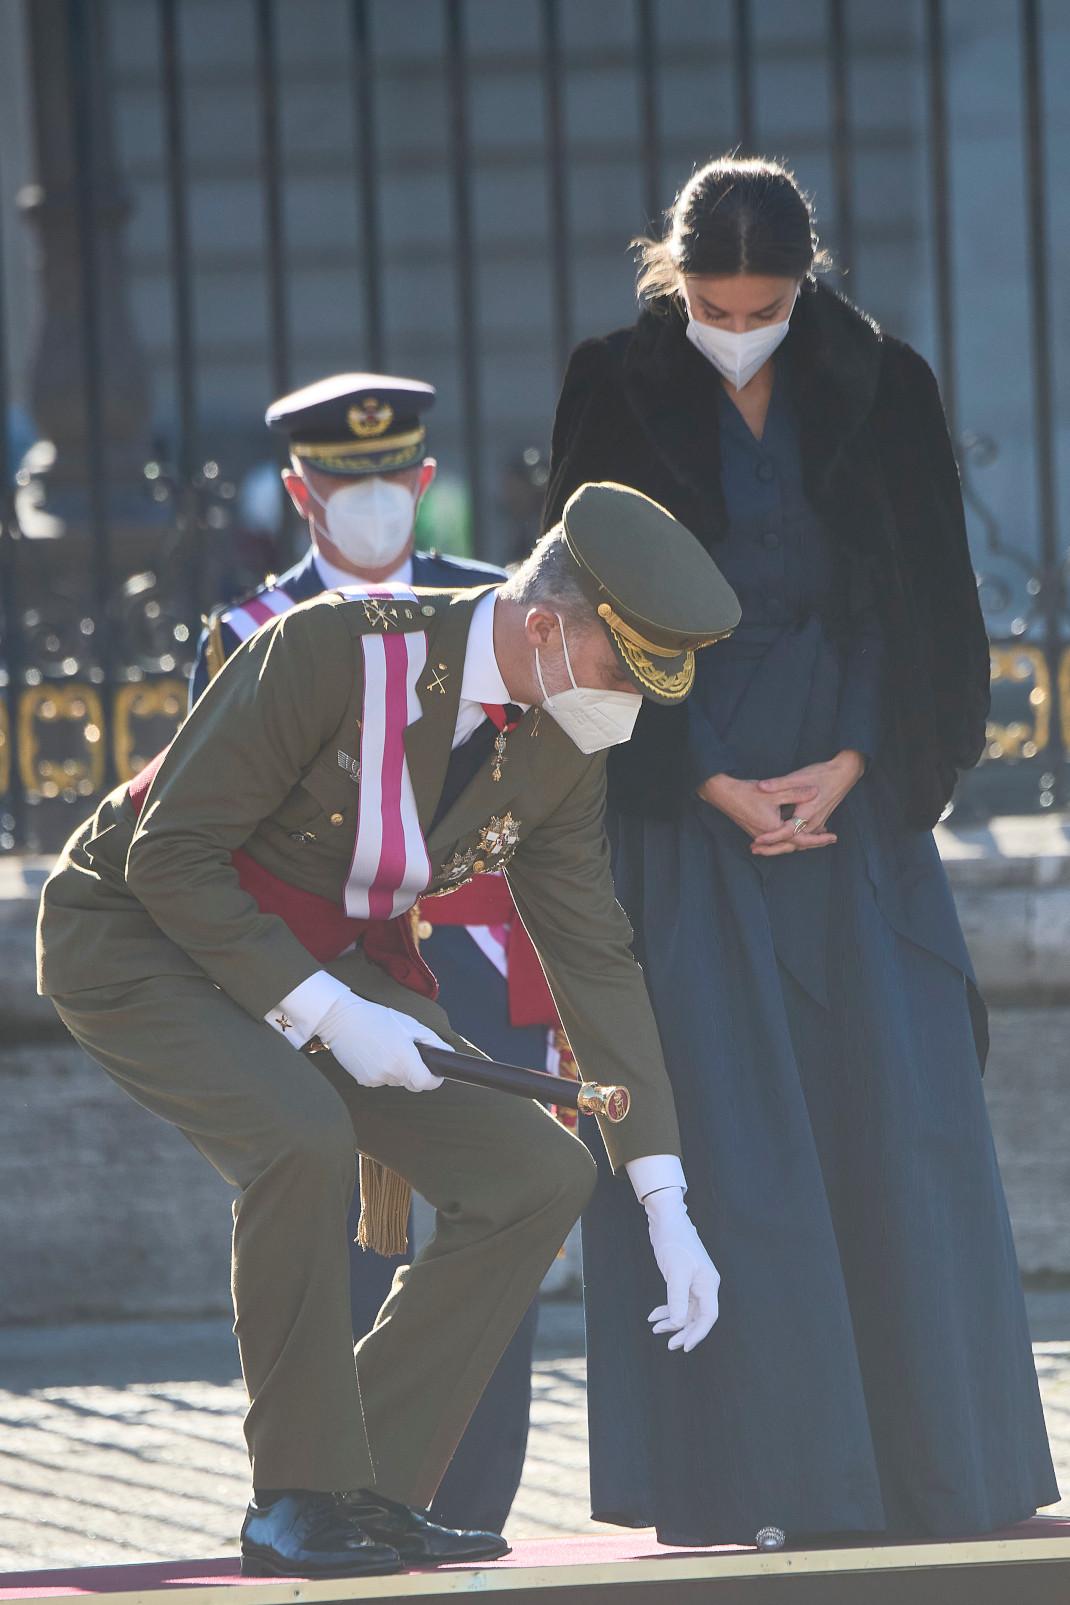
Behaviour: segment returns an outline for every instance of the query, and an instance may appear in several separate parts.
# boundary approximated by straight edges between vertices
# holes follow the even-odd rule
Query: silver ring
[[[808,821],[796,815],[793,820],[794,829],[792,834],[796,837],[806,826]]]

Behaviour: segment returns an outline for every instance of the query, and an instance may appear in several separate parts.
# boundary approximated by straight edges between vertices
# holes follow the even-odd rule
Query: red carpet
[[[86,1567],[0,1574],[0,1601],[97,1594],[144,1593],[158,1590],[228,1586],[260,1587],[286,1579],[241,1579],[236,1558]],[[755,1556],[754,1551],[737,1547],[692,1551],[659,1545],[647,1532],[628,1532],[519,1542],[511,1555],[493,1565],[493,1570],[620,1565],[630,1562],[695,1559]],[[986,1535],[986,1540],[1070,1540],[1070,1520],[1039,1516],[1004,1533]],[[893,1553],[898,1545],[881,1546]]]

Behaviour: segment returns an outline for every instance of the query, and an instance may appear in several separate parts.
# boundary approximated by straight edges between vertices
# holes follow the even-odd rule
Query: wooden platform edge
[[[717,1582],[779,1576],[951,1570],[972,1566],[1067,1563],[1070,1571],[1070,1538],[986,1539],[964,1542],[862,1547],[839,1550],[785,1551],[769,1554],[707,1555],[693,1554],[557,1565],[462,1568],[367,1579],[246,1581],[184,1586],[180,1583],[160,1588],[82,1592],[47,1588],[40,1592],[5,1591],[0,1583],[0,1600],[18,1601],[18,1605],[56,1605],[57,1600],[94,1598],[121,1601],[123,1605],[238,1605],[318,1605],[333,1601],[367,1602],[461,1597],[466,1594],[506,1594],[512,1590],[557,1590],[567,1588],[702,1581]]]

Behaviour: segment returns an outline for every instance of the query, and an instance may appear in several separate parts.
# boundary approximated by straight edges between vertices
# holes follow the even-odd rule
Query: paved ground
[[[236,1548],[236,1518],[247,1496],[247,1472],[240,1427],[243,1399],[230,1332],[223,1321],[0,1329],[0,1570],[146,1559],[226,1555]],[[544,1302],[535,1374],[532,1434],[523,1483],[508,1531],[514,1537],[578,1531],[586,1523],[586,1434],[581,1319],[576,1305]],[[1063,1488],[1070,1494],[1070,1292],[1031,1295],[1037,1363]],[[1058,1509],[1070,1515],[1070,1497]]]

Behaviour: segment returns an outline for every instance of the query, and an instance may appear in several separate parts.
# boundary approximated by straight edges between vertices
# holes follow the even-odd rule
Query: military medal
[[[491,773],[492,782],[500,782],[506,757],[506,746],[507,736],[519,725],[519,711],[511,705],[482,703],[483,711],[497,730],[494,745],[494,761]],[[510,718],[510,709],[514,716]]]
[[[487,868],[499,869],[514,856],[519,839],[519,822],[508,810],[504,815],[492,817],[482,829],[475,851],[489,861]]]
[[[452,885],[468,878],[475,860],[475,852],[473,848],[463,852],[458,848],[442,868],[442,877]]]
[[[451,887],[458,885],[475,875],[500,871],[513,858],[519,844],[520,822],[508,811],[500,816],[493,816],[481,830],[474,846],[466,849],[457,849],[442,868],[441,877]]]

